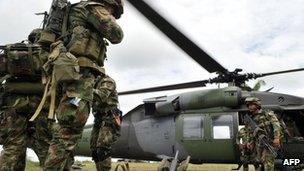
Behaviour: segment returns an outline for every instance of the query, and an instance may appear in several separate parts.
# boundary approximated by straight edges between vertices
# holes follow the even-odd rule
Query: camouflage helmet
[[[102,3],[106,3],[114,7],[114,11],[113,16],[117,19],[119,19],[123,13],[123,4],[124,6],[123,0],[94,0],[94,1]]]
[[[42,29],[41,28],[37,28],[33,30],[32,30],[30,34],[28,36],[28,41],[31,41],[29,42],[34,43],[36,40],[38,36],[38,33],[39,35],[42,31]]]
[[[255,104],[259,107],[261,108],[261,100],[259,98],[253,97],[248,97],[245,99],[245,103],[247,106],[251,103],[254,103]]]

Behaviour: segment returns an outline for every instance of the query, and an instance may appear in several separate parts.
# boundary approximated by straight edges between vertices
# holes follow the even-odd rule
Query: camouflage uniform
[[[241,151],[241,155],[240,158],[243,164],[243,168],[245,170],[243,171],[248,170],[248,164],[251,163],[255,163],[256,161],[256,154],[254,148],[250,149],[247,148],[247,144],[254,145],[254,138],[252,134],[247,126],[246,126],[242,128],[241,128],[237,134],[236,137],[236,143],[239,147],[242,146],[240,150]]]
[[[66,58],[72,59],[74,55],[80,67],[80,71],[78,75],[74,73],[75,80],[57,82],[59,83],[57,89],[61,97],[57,96],[58,100],[60,98],[56,114],[59,126],[59,130],[55,132],[50,146],[45,164],[44,170],[62,170],[69,157],[74,150],[82,134],[84,126],[88,118],[93,99],[93,91],[96,75],[100,75],[100,66],[102,66],[105,58],[106,46],[104,38],[115,44],[120,42],[123,37],[123,33],[121,29],[116,23],[115,19],[107,10],[103,4],[95,2],[86,1],[82,1],[79,3],[72,5],[69,13],[68,24],[68,31],[71,35],[68,35],[63,43],[66,48],[67,52],[66,54],[61,46],[60,54],[57,60],[60,59],[60,55],[69,56]],[[53,77],[59,77],[58,74],[64,77],[65,75],[59,72],[54,75],[56,68],[53,68]],[[77,67],[75,67],[73,71],[77,72]]]
[[[42,114],[33,122],[29,122],[29,119],[35,111],[41,99],[43,86],[41,82],[41,76],[36,79],[29,78],[32,76],[23,76],[8,78],[5,84],[2,85],[4,89],[3,103],[1,107],[2,114],[2,118],[0,126],[1,132],[1,139],[3,146],[3,150],[1,154],[0,166],[0,170],[24,170],[25,166],[26,148],[29,147],[33,149],[38,156],[41,166],[43,166],[51,138],[52,138],[51,129],[51,123],[47,119],[46,111],[47,107],[44,107],[41,112]],[[42,63],[46,60],[47,52],[42,49],[38,53],[34,52],[32,59],[41,62],[38,66],[42,67]],[[23,91],[22,89],[27,89]],[[36,87],[42,88],[40,89]]]
[[[282,130],[281,129],[280,124],[277,118],[273,112],[274,111],[268,111],[260,110],[258,114],[253,117],[254,121],[259,125],[268,137],[271,140],[274,138],[272,137],[277,137],[281,138],[282,134]],[[258,139],[256,141],[256,146],[257,154],[260,159],[263,163],[264,165],[265,171],[269,171],[274,170],[274,166],[275,156],[274,156],[266,149],[262,147],[261,146]],[[271,142],[272,144],[272,141],[269,141]]]
[[[114,80],[108,76],[100,77],[95,87],[94,96],[93,113],[95,118],[94,123],[93,129],[91,133],[91,141],[90,146],[92,153],[92,157],[95,163],[97,171],[109,171],[111,168],[111,155],[110,153],[112,144],[115,143],[120,134],[121,116],[121,112],[117,109],[118,103],[118,98],[116,90],[116,86]]]
[[[262,130],[263,134],[267,136],[271,145],[273,139],[281,139],[282,137],[282,129],[280,125],[280,123],[273,111],[259,109],[258,113],[251,115],[251,117]],[[273,171],[274,169],[275,156],[269,152],[266,148],[262,147],[260,142],[259,141],[259,137],[256,137],[255,143],[257,156],[258,156],[259,160],[261,160],[264,166],[265,171]],[[255,101],[256,104],[261,108],[261,104],[259,99],[255,98],[249,99],[251,98],[247,98],[246,101],[250,103],[251,102]],[[252,133],[256,130],[251,130]],[[259,136],[259,134],[256,135]]]

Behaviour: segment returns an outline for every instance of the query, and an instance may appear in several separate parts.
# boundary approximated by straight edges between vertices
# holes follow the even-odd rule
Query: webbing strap
[[[48,88],[51,80],[49,78],[47,82],[48,83],[46,83],[44,92],[43,97],[33,116],[31,117],[29,121],[34,121],[40,113],[45,103],[46,99],[48,95]]]
[[[68,27],[67,29],[68,23],[68,18],[71,6],[71,4],[72,3],[68,2],[66,7],[65,14],[63,20],[63,22],[61,30],[61,34],[59,38],[57,39],[61,40],[64,40],[68,34]]]
[[[52,81],[50,89],[51,100],[50,105],[48,117],[50,119],[54,119],[55,107],[56,92],[57,82],[55,80],[55,75],[53,71],[52,77]]]

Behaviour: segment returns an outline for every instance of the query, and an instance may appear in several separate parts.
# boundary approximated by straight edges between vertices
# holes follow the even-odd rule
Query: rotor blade
[[[300,68],[298,69],[286,70],[282,71],[272,72],[259,74],[258,78],[259,77],[262,77],[271,75],[282,74],[286,73],[295,72],[304,71],[304,68]]]
[[[200,48],[192,41],[171,24],[157,12],[155,10],[142,0],[128,0],[132,5],[150,21],[162,32],[170,39],[193,59],[210,73],[214,72],[218,72],[224,74],[227,72],[227,69],[225,68],[205,52]]]
[[[209,80],[204,80],[202,81],[197,81],[185,83],[177,84],[162,86],[146,88],[142,89],[132,90],[128,91],[118,92],[118,95],[126,95],[131,94],[144,93],[160,91],[173,90],[182,89],[191,88],[200,87],[204,87],[207,82],[208,84]]]

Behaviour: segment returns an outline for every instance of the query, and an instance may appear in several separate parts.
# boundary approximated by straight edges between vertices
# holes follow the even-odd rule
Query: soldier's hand
[[[114,16],[112,15],[110,15],[110,18],[112,22],[116,23],[116,20]]]
[[[276,147],[280,147],[280,139],[279,138],[275,138],[273,141],[273,146]]]
[[[245,145],[243,144],[239,144],[239,149],[241,150],[245,149]]]
[[[246,145],[247,149],[252,150],[253,148],[253,144],[251,143],[247,143]]]

